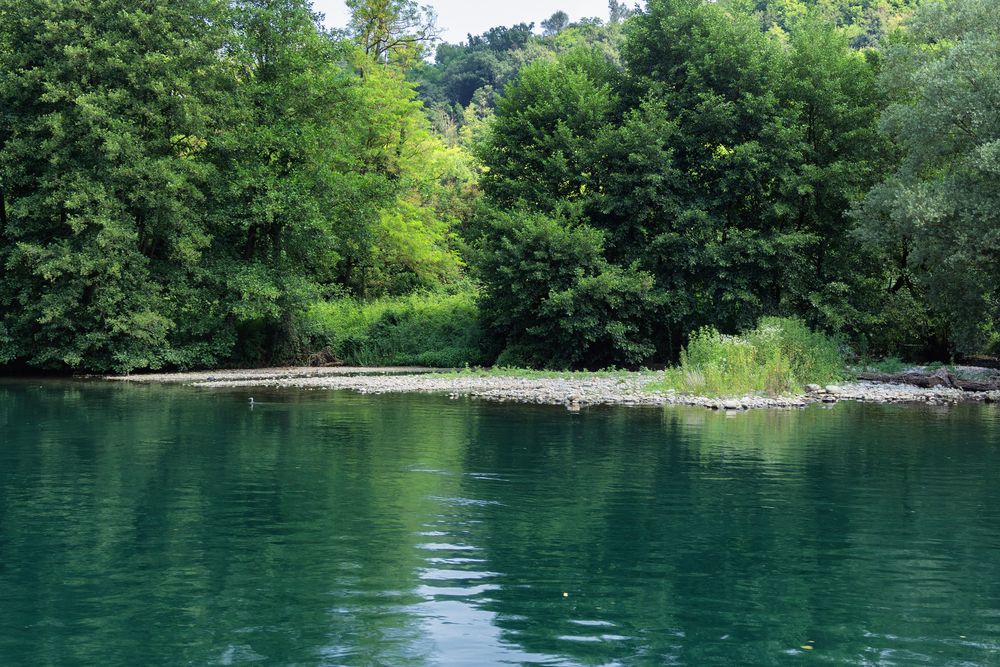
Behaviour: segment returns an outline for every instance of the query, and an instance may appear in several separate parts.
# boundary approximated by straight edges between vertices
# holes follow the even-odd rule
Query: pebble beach
[[[698,406],[716,410],[787,409],[802,408],[812,404],[851,401],[882,403],[916,403],[943,405],[965,402],[1000,402],[1000,391],[975,393],[944,387],[930,388],[870,382],[850,382],[822,387],[812,385],[802,395],[775,397],[757,396],[709,397],[651,390],[662,377],[658,372],[600,374],[571,374],[549,377],[528,377],[471,371],[450,373],[418,368],[337,368],[288,368],[116,376],[105,379],[123,382],[183,384],[203,388],[248,388],[260,387],[323,390],[348,390],[366,394],[417,393],[446,395],[452,398],[469,397],[488,401],[565,406],[568,410],[577,410],[590,406]]]

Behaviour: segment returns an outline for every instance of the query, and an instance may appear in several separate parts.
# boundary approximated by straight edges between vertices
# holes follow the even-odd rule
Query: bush
[[[581,222],[527,211],[490,212],[481,240],[476,267],[484,288],[482,303],[484,320],[491,331],[490,341],[499,364],[554,369],[636,367],[647,360],[656,351],[651,341],[656,306],[651,275],[631,267],[623,268],[609,264],[604,257],[604,234]]]
[[[348,364],[361,366],[406,365],[452,368],[485,363],[480,347],[482,335],[474,291],[465,291],[453,294],[428,293],[366,301],[347,298],[314,304],[302,318],[310,352],[328,347],[334,355]]]
[[[691,335],[687,348],[681,354],[680,366],[667,371],[664,382],[654,387],[712,396],[762,393],[777,395],[801,392],[806,383],[824,384],[844,377],[844,361],[837,342],[824,334],[812,331],[803,322],[793,319],[768,317],[761,319],[756,328],[739,336],[724,335],[712,328],[705,328]]]
[[[890,357],[878,360],[864,360],[860,365],[863,369],[892,374],[902,372],[909,366],[897,356]]]

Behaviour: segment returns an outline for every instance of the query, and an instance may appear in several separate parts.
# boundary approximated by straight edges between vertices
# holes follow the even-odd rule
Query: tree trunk
[[[256,253],[258,230],[258,225],[252,222],[249,226],[245,243],[243,255],[243,260],[248,261],[254,259]]]

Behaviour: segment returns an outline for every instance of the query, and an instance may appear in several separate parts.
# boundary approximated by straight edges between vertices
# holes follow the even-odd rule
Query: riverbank
[[[821,388],[816,386],[806,394],[781,397],[746,396],[718,398],[654,391],[650,387],[663,379],[663,374],[655,372],[547,373],[496,370],[443,373],[434,369],[412,368],[282,368],[120,376],[107,377],[108,380],[141,383],[174,383],[206,388],[248,388],[261,387],[321,390],[350,390],[365,394],[416,393],[443,394],[453,398],[470,397],[488,401],[567,406],[571,410],[600,405],[651,406],[681,405],[723,410],[799,408],[818,403],[834,403],[845,400],[881,403],[920,403],[942,405],[963,402],[1000,402],[1000,392],[974,393],[944,387],[926,388],[870,382],[848,382]]]

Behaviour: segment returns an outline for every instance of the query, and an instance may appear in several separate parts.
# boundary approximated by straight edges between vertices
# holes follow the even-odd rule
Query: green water
[[[502,664],[601,665],[1000,665],[1000,412],[988,406],[941,409],[853,405],[725,416],[698,409],[594,409],[580,413],[416,396],[376,397],[318,392],[252,392],[258,403],[251,411],[247,392],[39,381],[0,383],[0,665],[481,665]]]

